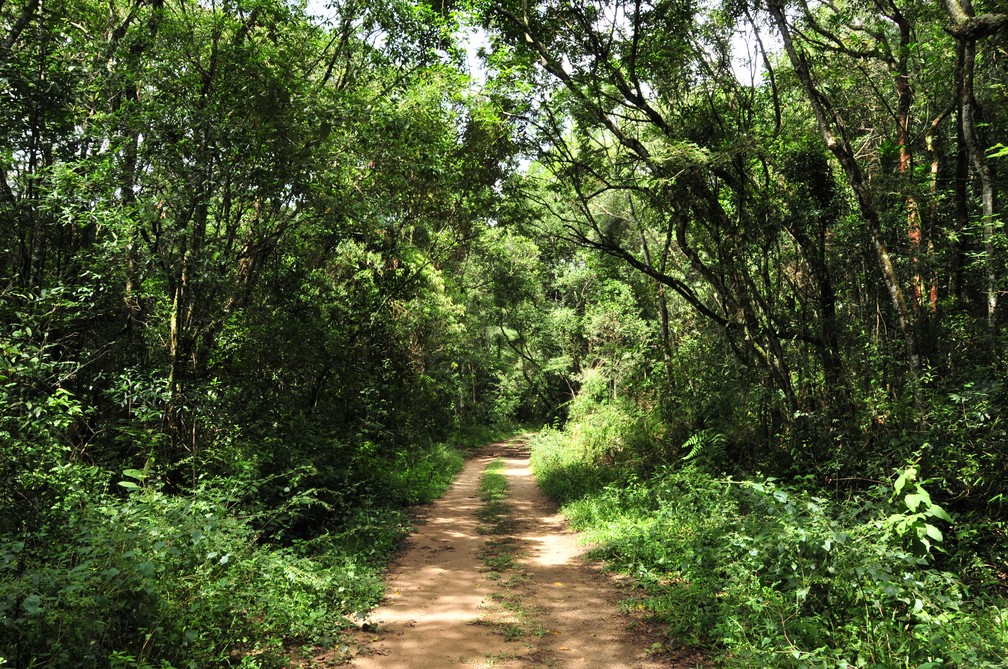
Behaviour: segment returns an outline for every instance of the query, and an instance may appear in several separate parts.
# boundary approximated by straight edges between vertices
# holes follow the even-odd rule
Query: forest
[[[1000,0],[326,0],[0,0],[0,667],[281,668],[312,648],[329,647],[383,597],[382,573],[409,528],[407,509],[441,495],[473,446],[529,428],[538,482],[594,544],[594,557],[635,578],[644,594],[636,603],[674,644],[702,648],[719,667],[1002,667],[1008,651],[1008,244],[1002,212],[1008,189],[1008,4]]]

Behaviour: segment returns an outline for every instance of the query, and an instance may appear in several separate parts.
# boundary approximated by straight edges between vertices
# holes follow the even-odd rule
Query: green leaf
[[[894,484],[894,494],[897,495],[901,493],[907,482],[914,481],[916,478],[917,472],[916,467],[909,467],[901,473]]]
[[[37,594],[32,594],[27,596],[26,596],[22,603],[22,606],[26,613],[30,615],[34,615],[39,613],[41,609],[41,597]]]
[[[926,534],[937,542],[943,542],[943,537],[942,533],[938,528],[933,525],[925,523],[924,528]]]
[[[135,483],[131,481],[118,481],[118,485],[128,490],[139,490],[139,486]]]
[[[899,523],[905,520],[906,516],[903,514],[891,514],[885,521],[887,525],[891,525]]]
[[[946,511],[938,504],[932,504],[926,511],[927,515],[941,519],[949,523],[953,523],[952,519]]]

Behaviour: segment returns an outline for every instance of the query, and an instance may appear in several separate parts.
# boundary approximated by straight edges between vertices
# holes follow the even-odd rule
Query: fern
[[[716,449],[716,452],[709,454],[715,456],[721,453],[726,442],[726,437],[722,434],[709,429],[705,429],[697,432],[688,438],[681,446],[682,451],[688,451],[682,459],[686,462],[694,461],[712,449]]]

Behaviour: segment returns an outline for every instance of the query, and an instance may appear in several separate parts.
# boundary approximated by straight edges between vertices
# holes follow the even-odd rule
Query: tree
[[[816,348],[829,391],[844,394],[831,310],[830,277],[823,271],[822,254],[800,233],[781,246],[781,221],[771,216],[774,179],[769,159],[776,119],[761,114],[768,92],[739,85],[730,69],[729,42],[734,26],[727,17],[714,16],[699,29],[693,11],[661,3],[619,3],[605,13],[594,5],[577,3],[562,9],[549,3],[525,10],[509,4],[491,4],[486,12],[518,56],[551,76],[564,90],[540,101],[539,129],[550,151],[543,156],[562,184],[569,184],[580,211],[568,220],[571,235],[649,275],[663,291],[670,290],[727,334],[741,363],[762,369],[793,414],[799,403],[793,384],[789,346],[803,342]],[[824,317],[806,322],[807,330],[792,322],[778,297],[793,290],[774,268],[777,252],[796,254],[799,263],[819,269],[811,272],[812,280],[824,283],[817,305]]]
[[[761,422],[769,438],[786,434],[795,452],[846,467],[866,452],[841,465],[834,459],[837,434],[859,435],[865,424],[905,426],[926,442],[930,421],[943,414],[943,388],[970,366],[956,351],[973,350],[983,360],[990,349],[976,342],[962,348],[983,295],[984,321],[990,322],[989,296],[1000,272],[997,228],[986,228],[984,180],[975,160],[977,215],[973,215],[961,94],[962,60],[957,64],[946,12],[932,6],[870,2],[843,6],[775,3],[693,8],[661,2],[559,3],[495,3],[481,5],[498,47],[492,62],[506,78],[519,71],[538,90],[523,118],[546,176],[526,193],[542,216],[560,220],[568,239],[611,257],[652,280],[653,318],[664,342],[674,339],[666,315],[685,309],[725,342],[743,369],[736,378],[759,379],[748,419]],[[764,71],[761,81],[741,83],[733,70],[733,35],[747,30]],[[780,37],[781,53],[769,52],[773,32]],[[931,370],[948,374],[937,384]]]
[[[945,4],[951,24],[951,32],[956,41],[957,53],[956,89],[959,125],[958,134],[960,145],[980,183],[980,192],[986,271],[986,300],[988,326],[994,330],[998,327],[998,297],[1002,283],[1002,261],[995,224],[995,186],[992,172],[985,156],[987,145],[981,138],[977,100],[975,93],[977,42],[1008,30],[1008,13],[989,13],[977,15],[970,1],[946,0]]]

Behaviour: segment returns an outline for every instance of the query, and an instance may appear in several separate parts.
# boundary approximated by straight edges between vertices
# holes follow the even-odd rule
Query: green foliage
[[[506,383],[515,359],[484,338],[492,319],[484,307],[490,291],[469,259],[507,245],[485,224],[495,213],[501,165],[511,155],[496,104],[469,91],[453,42],[457,16],[419,3],[351,3],[333,8],[334,24],[311,20],[304,6],[273,0],[209,5],[189,0],[172,4],[58,0],[45,6],[16,2],[0,6],[0,137],[0,474],[0,657],[12,666],[153,667],[282,666],[290,646],[333,644],[346,617],[369,609],[382,594],[378,576],[409,527],[402,507],[428,502],[442,493],[462,466],[462,456],[446,437],[509,425],[524,398],[494,415],[494,400],[503,395],[523,396]],[[534,268],[533,242],[514,237],[515,255]]]
[[[0,295],[0,404],[0,474],[5,482],[0,491],[0,536],[6,533],[29,532],[61,525],[65,514],[79,508],[88,502],[91,494],[105,485],[107,473],[74,458],[73,432],[85,421],[85,406],[68,388],[79,366],[74,360],[61,359],[59,343],[52,341],[51,334],[64,324],[56,315],[62,310],[75,311],[79,305],[79,296],[57,288],[34,297],[9,291]]]
[[[535,471],[545,490],[565,503],[564,514],[596,544],[593,554],[641,582],[643,593],[625,603],[663,624],[673,643],[709,645],[720,649],[719,658],[726,666],[811,667],[860,666],[999,666],[1008,636],[1003,599],[942,569],[935,551],[946,542],[952,518],[929,498],[913,466],[902,471],[892,486],[877,486],[849,500],[834,500],[771,480],[741,482],[714,477],[695,464],[660,469],[643,479],[624,467],[606,473],[577,447],[577,432],[547,432],[533,440]],[[988,571],[982,577],[992,583],[996,575]],[[552,483],[558,476],[566,481],[564,487]]]
[[[602,468],[580,448],[567,440],[564,432],[547,428],[536,434],[531,443],[532,448],[531,465],[538,484],[546,494],[562,503],[583,497],[599,487],[610,478],[608,473]]]
[[[715,463],[719,461],[724,449],[726,439],[724,435],[710,430],[701,430],[690,437],[682,444],[681,450],[685,452],[684,461]]]
[[[932,501],[929,493],[917,479],[918,470],[916,466],[911,466],[900,473],[894,484],[893,499],[901,498],[907,510],[893,514],[885,521],[883,528],[892,530],[900,537],[910,537],[917,552],[927,555],[944,541],[944,536],[936,524],[939,520],[952,524],[952,519],[942,507]]]
[[[374,476],[378,479],[375,484],[383,497],[382,502],[394,506],[404,506],[429,503],[441,496],[453,481],[463,466],[463,456],[459,451],[444,444],[438,444],[427,449],[416,449],[397,453],[396,458],[385,462],[372,462],[361,465],[360,477]]]
[[[358,551],[317,553],[261,544],[260,519],[236,514],[219,491],[203,488],[190,497],[167,496],[134,472],[126,471],[125,488],[132,490],[125,499],[106,498],[71,516],[66,536],[43,552],[26,552],[24,542],[4,543],[3,584],[0,588],[0,653],[16,666],[28,666],[33,662],[55,667],[100,667],[129,656],[140,666],[206,667],[231,665],[235,657],[255,657],[256,666],[282,666],[284,640],[297,639],[310,644],[330,644],[345,617],[374,605],[382,595],[378,563],[363,562]],[[37,533],[30,538],[36,545],[53,536]]]
[[[402,506],[433,500],[462,464],[456,447],[521,421],[567,424],[539,435],[534,460],[543,488],[614,533],[608,555],[655,588],[645,604],[687,639],[713,641],[740,664],[883,665],[913,661],[982,666],[1004,628],[1004,617],[979,601],[992,567],[1004,570],[1008,435],[1003,294],[1005,235],[992,207],[1006,183],[990,166],[1004,158],[1005,97],[995,39],[979,39],[968,79],[941,6],[829,5],[776,20],[759,8],[641,2],[612,13],[585,2],[477,3],[471,8],[487,30],[485,87],[463,73],[459,6],[400,1],[334,4],[330,22],[311,19],[301,4],[270,0],[234,3],[10,0],[0,8],[0,304],[0,653],[14,664],[117,666],[277,664],[288,642],[326,643],[338,618],[376,599],[375,574],[406,529]],[[766,54],[767,77],[740,83],[731,65],[739,27],[768,21],[780,32],[790,25],[817,91],[785,54]],[[811,103],[851,133],[834,133],[851,151],[824,143]],[[722,472],[760,483],[726,484]],[[895,492],[878,486],[898,469]]]

